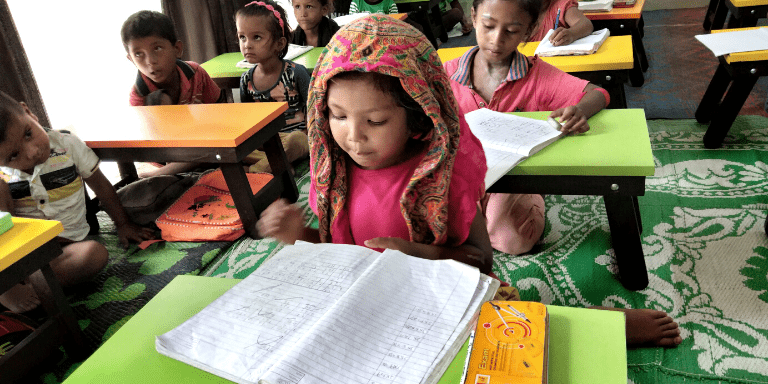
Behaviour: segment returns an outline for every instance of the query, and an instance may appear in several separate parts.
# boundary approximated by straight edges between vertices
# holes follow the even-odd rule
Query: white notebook
[[[614,2],[614,0],[582,0],[578,2],[578,8],[580,11],[595,12],[608,12],[612,10]]]
[[[474,135],[481,141],[486,157],[488,169],[485,179],[486,189],[490,188],[496,181],[506,174],[519,163],[537,152],[561,137],[560,123],[550,117],[545,121],[498,112],[483,108],[466,114],[465,119]]]
[[[436,383],[466,338],[482,302],[490,300],[498,287],[498,281],[483,275],[475,268],[452,260],[424,260],[390,250],[381,253],[354,245],[300,243],[283,249],[250,275],[204,309],[176,328],[156,338],[156,348],[160,353],[238,383],[405,383]]]
[[[610,35],[610,31],[606,28],[593,32],[589,35],[574,41],[570,45],[554,46],[548,39],[554,31],[550,29],[538,46],[534,53],[542,57],[551,56],[582,55],[595,53]]]
[[[728,32],[714,33],[703,35],[697,35],[694,37],[713,52],[715,56],[719,56],[732,53],[753,51],[768,50],[768,28],[760,28]]]

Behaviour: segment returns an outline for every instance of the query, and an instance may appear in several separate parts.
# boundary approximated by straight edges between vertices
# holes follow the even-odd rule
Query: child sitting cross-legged
[[[610,102],[608,93],[585,80],[579,79],[564,72],[536,57],[528,58],[517,50],[518,45],[527,39],[535,28],[541,8],[541,0],[475,0],[470,14],[476,31],[478,46],[469,50],[461,57],[445,63],[454,94],[459,102],[460,113],[465,114],[482,107],[501,112],[532,111],[553,111],[550,116],[559,119],[564,133],[577,134],[589,131],[588,118],[600,111]],[[481,202],[493,248],[508,254],[515,255],[530,251],[542,235],[544,228],[544,199],[539,195],[525,195],[490,193]],[[674,346],[682,342],[677,324],[665,312],[647,309],[625,309],[628,345]]]
[[[279,136],[287,157],[290,162],[305,158],[309,152],[306,130],[306,106],[309,75],[305,67],[284,58],[288,49],[288,43],[291,39],[291,32],[283,8],[272,0],[264,0],[249,3],[237,11],[235,18],[240,50],[246,60],[255,66],[243,74],[240,81],[240,102],[288,102],[288,108],[284,113],[286,124]],[[266,153],[257,149],[243,160],[249,165],[248,172],[271,172]]]
[[[459,113],[447,79],[435,50],[422,33],[405,23],[383,15],[369,15],[342,27],[332,39],[318,61],[310,90],[308,129],[310,138],[310,205],[319,218],[319,230],[306,227],[300,207],[278,200],[265,210],[257,224],[258,233],[292,244],[297,240],[364,245],[379,250],[388,248],[426,259],[454,259],[477,267],[484,273],[492,272],[492,252],[478,202],[484,191],[485,159],[479,140],[473,136]]]
[[[92,189],[117,227],[119,240],[125,248],[131,240],[139,242],[155,238],[154,231],[136,225],[129,220],[117,197],[115,190],[99,168],[99,160],[95,153],[74,135],[64,131],[55,131],[41,126],[38,120],[25,103],[17,101],[0,91],[0,210],[8,212],[15,216],[60,221],[65,229],[58,237],[63,253],[51,262],[51,267],[59,282],[64,286],[69,286],[85,281],[100,271],[107,264],[108,250],[101,244],[92,240],[83,240],[91,228],[86,221],[86,205],[83,181]],[[15,286],[0,295],[0,304],[15,312],[25,312],[35,308],[41,303],[30,283],[26,282]]]
[[[132,106],[150,105],[153,101],[147,102],[147,98],[152,92],[161,91],[168,96],[166,98],[172,105],[217,103],[226,101],[225,94],[200,65],[191,61],[182,61],[183,43],[178,39],[171,18],[159,12],[144,10],[131,15],[124,23],[121,30],[121,38],[127,53],[127,57],[137,68],[139,72],[130,93],[129,102]],[[190,171],[201,165],[197,163],[170,163],[153,171],[140,173],[140,177],[167,175]]]

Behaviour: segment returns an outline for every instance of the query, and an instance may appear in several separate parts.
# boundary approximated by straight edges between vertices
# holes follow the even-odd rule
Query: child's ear
[[[327,16],[330,10],[330,3],[322,6],[321,9],[323,16]]]
[[[176,57],[180,59],[182,57],[183,51],[183,44],[181,40],[178,40],[174,45],[174,49],[176,52]]]
[[[287,38],[283,36],[278,41],[278,48],[279,46],[278,52],[282,52],[288,44]]]
[[[476,23],[476,12],[474,7],[471,7],[470,10],[470,14],[472,23],[474,28],[477,28]]]

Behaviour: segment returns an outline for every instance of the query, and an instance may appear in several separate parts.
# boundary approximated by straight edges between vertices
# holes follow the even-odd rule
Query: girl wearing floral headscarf
[[[490,273],[492,265],[492,250],[478,202],[484,192],[485,158],[480,142],[470,131],[463,119],[457,116],[457,107],[448,78],[435,51],[423,34],[407,24],[383,15],[372,15],[357,20],[338,31],[318,60],[309,91],[308,119],[311,183],[309,201],[319,220],[319,229],[306,228],[300,209],[281,200],[274,203],[264,211],[257,227],[262,236],[271,236],[291,245],[297,240],[364,245],[376,249],[391,248],[415,256],[431,259],[454,259],[477,267],[484,273]]]

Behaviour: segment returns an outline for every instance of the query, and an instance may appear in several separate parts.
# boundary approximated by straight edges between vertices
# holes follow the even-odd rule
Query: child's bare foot
[[[11,288],[0,296],[0,303],[11,311],[17,313],[23,313],[35,309],[40,305],[40,301],[31,284],[18,284]]]
[[[678,345],[682,342],[678,325],[673,319],[664,312],[650,309],[629,309],[602,307],[592,307],[598,309],[621,311],[625,313],[627,345],[631,347],[674,347]]]

